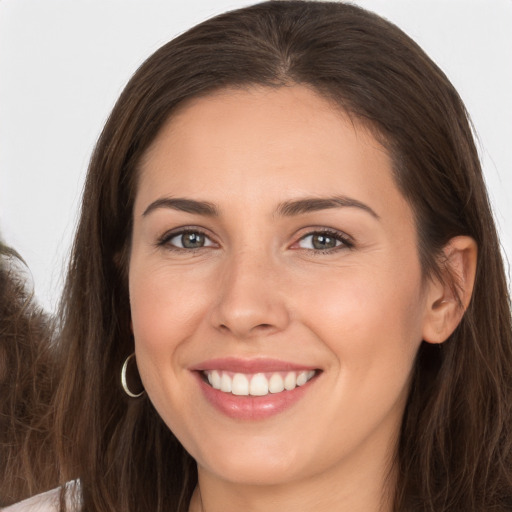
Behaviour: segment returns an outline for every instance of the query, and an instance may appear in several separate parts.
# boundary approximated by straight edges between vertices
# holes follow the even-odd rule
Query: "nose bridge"
[[[289,317],[284,297],[279,284],[279,263],[268,247],[244,245],[235,251],[226,259],[224,267],[219,278],[219,294],[213,317],[216,327],[239,338],[244,338],[265,333],[269,334],[284,329],[289,321]]]

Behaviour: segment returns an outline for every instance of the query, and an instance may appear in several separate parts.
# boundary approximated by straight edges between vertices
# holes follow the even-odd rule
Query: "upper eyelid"
[[[208,230],[196,227],[190,226],[184,226],[182,227],[176,228],[166,231],[160,236],[158,238],[159,241],[168,240],[180,235],[188,233],[199,233],[212,240],[213,242],[213,237],[209,234]]]
[[[314,227],[310,228],[304,228],[309,230],[297,238],[297,241],[301,240],[309,236],[316,234],[327,234],[338,238],[347,243],[355,244],[355,241],[352,236],[343,231],[337,229],[325,227]]]

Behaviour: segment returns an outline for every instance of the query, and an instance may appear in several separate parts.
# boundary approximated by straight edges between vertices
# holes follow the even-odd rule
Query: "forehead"
[[[347,115],[337,105],[305,86],[295,85],[276,88],[260,87],[224,90],[187,101],[175,112],[163,127],[141,161],[139,187],[136,202],[153,200],[155,194],[208,196],[208,200],[219,201],[235,195],[245,199],[269,199],[282,200],[284,195],[323,195],[336,193],[357,196],[359,200],[384,202],[394,198],[402,200],[394,181],[391,158],[383,147],[363,125]]]

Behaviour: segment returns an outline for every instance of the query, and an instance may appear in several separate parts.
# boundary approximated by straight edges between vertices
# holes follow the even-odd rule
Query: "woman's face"
[[[143,159],[135,204],[129,282],[133,329],[138,367],[146,390],[159,414],[199,465],[200,474],[231,482],[264,484],[297,481],[322,475],[356,474],[362,468],[373,468],[379,473],[392,451],[403,412],[411,370],[426,320],[426,299],[421,276],[412,211],[393,181],[390,157],[370,133],[308,88],[295,86],[224,91],[189,102],[166,124]]]

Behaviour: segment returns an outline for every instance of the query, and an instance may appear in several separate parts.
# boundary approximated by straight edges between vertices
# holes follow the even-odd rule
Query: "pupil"
[[[326,249],[333,248],[336,246],[336,242],[335,238],[329,236],[323,235],[316,235],[314,236],[313,237],[313,245],[315,249]]]
[[[188,248],[195,248],[202,247],[204,244],[204,235],[197,233],[187,233],[182,236],[182,243],[183,247]]]

